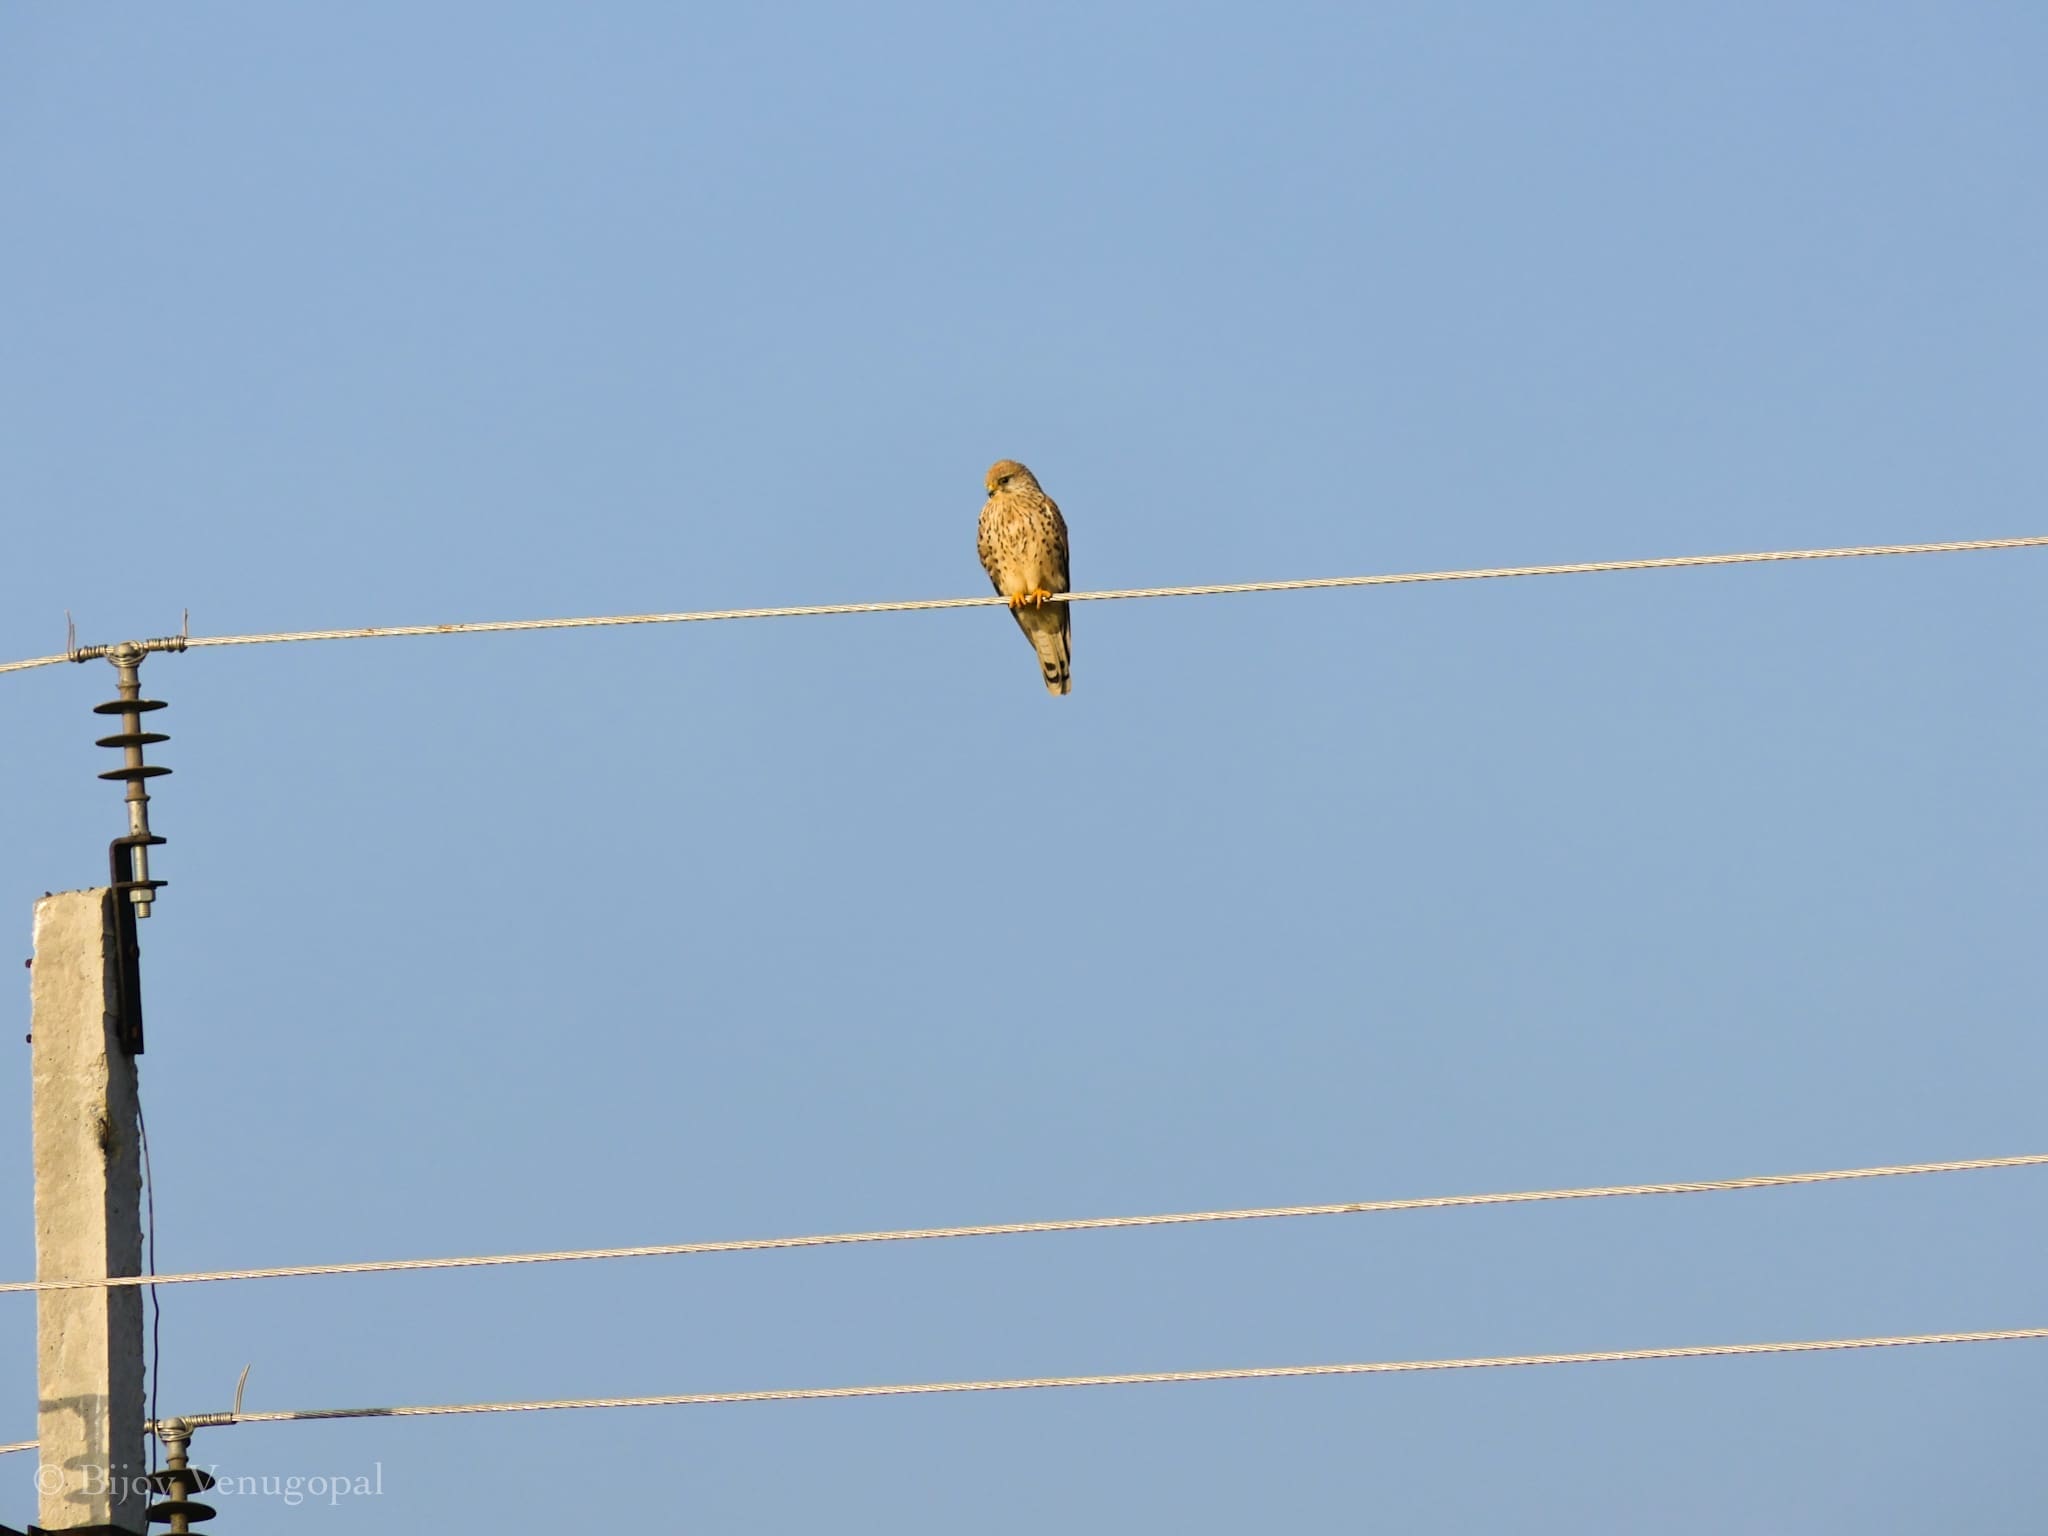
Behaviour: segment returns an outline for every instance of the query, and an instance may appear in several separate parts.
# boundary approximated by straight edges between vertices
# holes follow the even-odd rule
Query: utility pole
[[[149,876],[149,850],[165,841],[149,830],[147,782],[170,771],[145,762],[144,749],[168,738],[143,728],[143,717],[165,706],[141,697],[139,667],[150,651],[184,649],[180,637],[67,651],[75,662],[102,655],[116,667],[118,697],[93,711],[118,718],[120,729],[96,744],[122,752],[122,765],[99,776],[124,785],[127,832],[110,843],[107,886],[46,896],[35,907],[31,1026],[32,1118],[37,1277],[43,1283],[138,1277],[143,1274],[141,1118],[135,1057],[144,1049],[137,921],[148,916],[161,881]],[[88,1285],[37,1292],[39,1532],[136,1536],[148,1530],[143,1297],[139,1286]]]
[[[124,1043],[121,894],[102,888],[46,896],[35,905],[32,1004],[33,1142],[37,1279],[41,1282],[133,1276],[142,1274],[141,1183],[136,1062]],[[141,1533],[147,1529],[142,1289],[93,1286],[37,1293],[39,1521],[45,1532]]]

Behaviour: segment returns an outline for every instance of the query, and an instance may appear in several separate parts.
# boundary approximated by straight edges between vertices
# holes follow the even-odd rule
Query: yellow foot
[[[1053,594],[1047,589],[1038,589],[1022,595],[1019,602],[1027,602],[1037,607],[1042,607],[1052,600]]]

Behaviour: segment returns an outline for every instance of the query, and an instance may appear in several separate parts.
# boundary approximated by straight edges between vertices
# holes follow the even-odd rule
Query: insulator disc
[[[160,1493],[170,1491],[173,1478],[184,1479],[194,1492],[203,1491],[215,1487],[217,1481],[213,1475],[199,1468],[189,1467],[181,1471],[172,1471],[166,1467],[148,1475],[151,1488]]]
[[[182,1515],[189,1523],[208,1520],[217,1516],[217,1510],[202,1502],[186,1500],[165,1500],[150,1506],[148,1516],[149,1521],[167,1523]]]

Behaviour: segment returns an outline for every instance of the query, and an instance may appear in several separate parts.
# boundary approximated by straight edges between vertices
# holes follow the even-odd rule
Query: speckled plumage
[[[986,477],[987,500],[980,513],[977,552],[997,592],[1009,600],[1014,617],[1038,656],[1047,692],[1060,696],[1070,691],[1070,603],[1045,601],[1050,594],[1070,591],[1067,529],[1057,504],[1045,493],[1027,467],[1005,459],[990,467]]]

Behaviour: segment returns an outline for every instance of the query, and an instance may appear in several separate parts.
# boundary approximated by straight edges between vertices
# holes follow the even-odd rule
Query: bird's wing
[[[992,497],[983,507],[978,524],[977,549],[979,558],[996,591],[1000,594],[1003,590],[998,572],[997,559],[992,537],[993,514],[995,503]]]
[[[1052,589],[1063,592],[1070,590],[1068,530],[1057,503],[1048,496],[1045,500],[1049,512],[1052,535],[1050,558],[1056,579]]]

